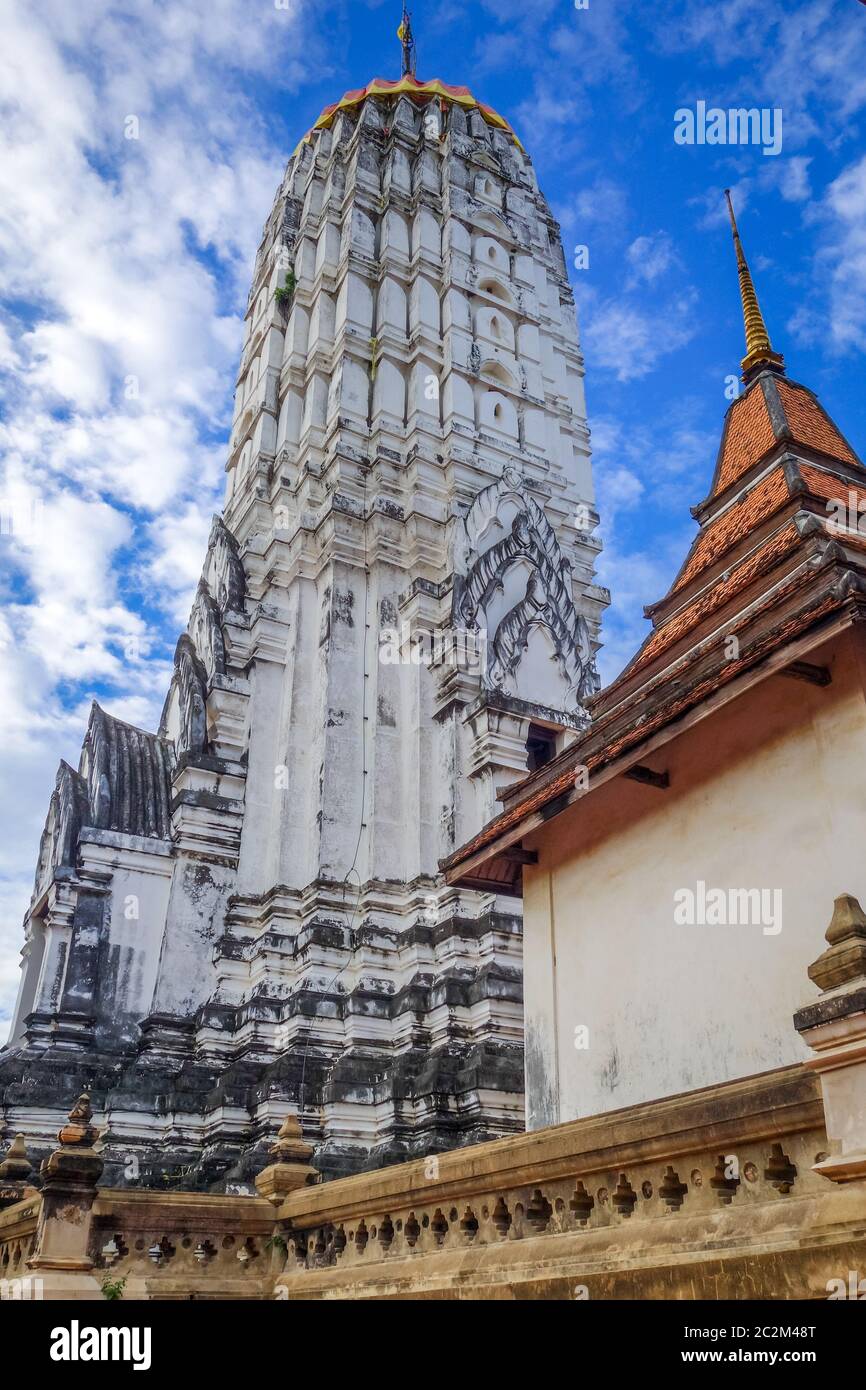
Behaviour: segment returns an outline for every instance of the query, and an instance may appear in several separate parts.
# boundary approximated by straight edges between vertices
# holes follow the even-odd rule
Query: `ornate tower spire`
[[[403,54],[402,59],[402,76],[410,75],[416,76],[415,42],[411,27],[411,16],[404,2],[402,16],[402,20],[397,32],[401,42]]]
[[[62,764],[42,840],[11,1051],[0,1052],[0,1096],[7,1128],[50,1130],[58,1107],[52,1050],[38,1081],[35,1059],[58,1042],[76,1053],[76,1075],[107,1076],[102,1054],[123,1055],[135,1072],[137,1152],[165,1168],[161,1095],[174,1095],[178,1057],[189,1057],[202,1080],[177,1167],[207,1146],[207,1175],[238,1163],[236,1112],[213,1122],[210,1097],[234,1083],[237,1060],[255,1055],[237,1098],[251,1137],[272,1124],[266,1105],[300,1118],[319,1171],[331,1174],[519,1130],[524,1123],[520,928],[486,889],[455,892],[440,879],[439,860],[480,831],[502,789],[587,722],[605,590],[591,579],[599,552],[579,342],[563,247],[526,153],[505,120],[463,86],[418,81],[409,71],[398,81],[378,79],[328,105],[289,160],[255,260],[229,447],[225,515],[214,522],[189,622],[179,642],[159,734],[144,733],[94,708],[78,772]],[[308,1176],[296,1126],[270,1165],[268,1197]],[[99,1086],[107,1181],[123,1180],[130,1128],[114,1151],[111,1096]],[[26,1071],[28,1095],[16,1111],[8,1099]],[[409,65],[414,48],[408,12],[400,39]],[[87,865],[117,862],[110,886]]]
[[[729,189],[725,189],[725,196],[727,201],[736,253],[746,339],[746,356],[742,359],[743,381],[748,384],[762,367],[769,367],[784,374],[783,356],[773,350],[760,308],[750,272],[741,243]]]

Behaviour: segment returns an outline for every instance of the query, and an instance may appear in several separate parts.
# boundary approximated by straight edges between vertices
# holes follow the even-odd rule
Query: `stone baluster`
[[[32,1164],[27,1153],[25,1136],[20,1132],[14,1138],[0,1166],[0,1210],[35,1194],[37,1190],[29,1181],[32,1170]]]
[[[808,969],[809,978],[822,990],[820,999],[799,1009],[794,1016],[794,1026],[815,1055],[804,1064],[819,1074],[823,1095],[826,1129],[833,1150],[827,1159],[814,1165],[816,1171],[836,1182],[844,1183],[866,1178],[866,917],[857,898],[845,893],[835,900],[833,915],[826,932],[827,948]]]
[[[309,1164],[314,1150],[303,1138],[302,1130],[297,1116],[290,1114],[284,1120],[274,1144],[268,1149],[273,1161],[259,1173],[255,1180],[255,1185],[259,1195],[278,1207],[289,1193],[308,1184],[319,1181],[319,1173]]]
[[[91,1212],[104,1162],[94,1148],[99,1132],[91,1123],[93,1113],[89,1097],[84,1093],[69,1112],[68,1122],[58,1133],[59,1146],[43,1162],[41,1170],[43,1179],[42,1199],[35,1250],[27,1265],[43,1277],[45,1298],[100,1298],[101,1289],[92,1273],[94,1262],[89,1252]]]

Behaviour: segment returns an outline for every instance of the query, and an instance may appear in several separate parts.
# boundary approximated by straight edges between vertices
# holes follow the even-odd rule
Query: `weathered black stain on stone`
[[[396,629],[398,624],[398,613],[396,605],[392,599],[388,596],[381,598],[379,608],[380,620],[380,624],[383,628]]]
[[[69,957],[61,1003],[61,1011],[92,1011],[99,981],[100,950],[106,934],[105,921],[108,899],[104,896],[83,891],[79,893],[74,916]]]
[[[614,1045],[607,1060],[600,1071],[600,1082],[605,1089],[613,1092],[618,1084],[620,1077],[620,1062],[618,1050]]]
[[[352,589],[335,589],[333,594],[332,605],[333,620],[337,623],[342,623],[350,628],[354,627],[354,620],[353,613],[355,598]]]
[[[380,693],[377,700],[377,720],[379,725],[383,727],[396,728],[397,724],[397,719],[395,709],[393,704],[384,693]]]

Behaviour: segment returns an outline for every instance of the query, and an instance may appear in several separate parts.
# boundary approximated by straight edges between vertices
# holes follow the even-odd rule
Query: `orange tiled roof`
[[[590,774],[600,767],[614,762],[631,748],[642,743],[654,733],[731,681],[774,648],[793,638],[840,606],[844,600],[837,594],[829,594],[792,616],[738,659],[725,661],[721,670],[669,703],[665,702],[644,723],[630,728],[618,738],[599,747],[593,753],[584,753],[584,748],[601,730],[592,728],[582,741],[568,749],[569,765],[550,781],[537,786],[524,798],[490,822],[472,839],[442,862],[443,869],[452,869],[518,825],[526,818],[572,788],[575,781],[575,769],[578,764],[587,768]],[[526,780],[527,787],[537,780],[535,774]]]
[[[795,525],[789,524],[766,540],[764,544],[734,564],[730,573],[720,578],[706,591],[668,619],[663,619],[633,660],[607,690],[612,690],[648,665],[706,618],[748,587],[759,574],[767,574],[802,542]],[[742,504],[737,504],[715,522],[709,524],[699,538],[695,551],[671,592],[676,592],[728,550],[733,548],[757,526],[782,507],[774,505],[780,495],[777,481],[783,479],[786,493],[782,498],[804,500],[803,494],[791,491],[781,466],[750,492]],[[801,462],[798,473],[810,496],[819,501],[838,501],[847,507],[851,493],[861,514],[866,511],[866,490],[857,488],[848,479]]]
[[[804,387],[775,375],[758,379],[730,408],[726,422],[720,454],[708,501],[720,495],[783,442],[799,443],[844,462],[857,466],[860,462],[832,421],[827,417],[813,394]],[[768,397],[774,402],[775,425],[768,404]]]
[[[752,531],[790,500],[790,493],[781,463],[771,473],[716,519],[708,523],[700,533],[689,557],[673,586],[672,593],[681,589],[697,575],[716,561],[745,534]]]
[[[785,409],[793,440],[814,448],[830,456],[856,466],[861,463],[832,421],[828,418],[811,392],[795,383],[780,379],[776,384]]]
[[[762,390],[758,387],[743,394],[732,405],[725,431],[721,458],[713,490],[714,494],[723,491],[762,457],[775,447],[777,441]]]
[[[807,464],[800,464],[800,473],[810,492],[818,498],[828,502],[838,500],[847,504],[849,491],[853,494],[860,508],[866,508],[866,490],[857,487],[847,479],[840,478],[836,475]]]
[[[727,579],[719,580],[711,589],[675,615],[652,634],[638,656],[626,669],[631,676],[672,646],[702,621],[720,609],[735,596],[747,588],[758,576],[771,570],[797,548],[801,539],[794,523],[789,523],[769,539],[734,569]]]
[[[786,506],[799,509],[806,502],[846,501],[853,491],[859,508],[866,510],[866,470],[862,487],[851,484],[849,470],[863,466],[809,391],[774,374],[757,377],[730,410],[710,497],[698,512],[708,509],[701,531],[668,596],[668,601],[730,552],[730,571],[666,619],[671,603],[662,601],[657,628],[625,671],[592,702],[593,724],[585,736],[564,755],[564,769],[533,774],[511,794],[521,797],[443,864],[451,870],[572,788],[577,762],[593,771],[612,763],[750,667],[844,604],[843,589],[811,594],[814,570],[801,567],[767,589],[766,607],[777,608],[795,599],[799,610],[748,642],[757,609],[752,601],[731,619],[730,634],[746,639],[742,656],[719,663],[688,690],[680,686],[691,661],[688,653],[676,664],[677,684],[667,685],[671,662],[661,662],[654,675],[650,669],[631,697],[619,690],[632,675],[649,667],[711,615],[783,564],[806,539],[789,516],[756,548],[749,538]],[[799,459],[793,473],[780,459],[769,474],[750,484],[738,500],[721,511],[711,503],[781,444],[800,444],[827,457],[826,468]],[[845,546],[866,551],[866,539],[846,535]],[[703,661],[707,647],[694,643],[695,658]],[[612,739],[604,734],[617,728],[621,731]],[[845,471],[831,471],[835,459]]]

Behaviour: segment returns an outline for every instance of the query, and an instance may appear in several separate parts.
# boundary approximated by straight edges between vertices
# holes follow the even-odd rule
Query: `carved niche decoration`
[[[94,701],[82,750],[79,773],[85,784],[89,809],[88,824],[98,828],[163,839],[169,832],[170,818],[168,788],[172,750],[163,739],[109,715]]]
[[[567,699],[581,706],[599,687],[587,622],[574,606],[571,567],[563,555],[546,514],[529,493],[522,475],[514,468],[507,468],[501,479],[481,491],[458,526],[455,539],[453,621],[459,630],[487,632],[486,687],[515,694],[515,678],[534,628],[544,627],[550,639],[556,660],[567,683]],[[498,597],[505,593],[508,576],[518,566],[529,572],[522,595],[496,622],[492,631],[489,617]]]
[[[189,635],[184,633],[178,641],[174,659],[175,667],[172,685],[163,715],[163,725],[173,696],[177,699],[177,730],[175,734],[175,747],[177,755],[188,754],[195,756],[204,752],[207,745],[207,674]]]
[[[106,715],[96,703],[92,706],[89,724],[84,746],[82,771],[87,780],[88,796],[94,825],[98,828],[106,828],[111,824],[112,790],[111,747],[106,724]]]
[[[227,657],[224,620],[227,613],[243,613],[246,590],[245,576],[237,542],[220,517],[213,519],[204,566],[191,611],[187,629],[178,642],[175,653],[173,678],[163,711],[159,734],[166,738],[173,731],[176,753],[197,755],[206,751],[208,740],[207,697],[213,677],[226,675]]]
[[[230,611],[243,612],[246,589],[245,576],[237,541],[219,516],[214,516],[209,537],[208,548],[203,569],[202,579],[223,614]]]
[[[57,868],[74,868],[81,827],[91,819],[85,780],[65,761],[60,762],[40,844],[33,898],[38,899],[49,885]]]
[[[208,674],[225,674],[225,643],[220,610],[205,581],[201,580],[198,586],[188,625],[188,632],[199,658]]]

